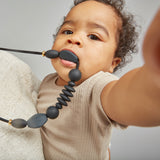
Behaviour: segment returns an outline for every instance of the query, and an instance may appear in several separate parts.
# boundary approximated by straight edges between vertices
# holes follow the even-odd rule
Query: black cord
[[[23,50],[12,49],[4,48],[0,48],[0,50],[10,51],[17,52],[26,53],[33,54],[42,55],[42,52],[31,51]]]
[[[0,116],[0,120],[7,123],[10,121],[6,119],[5,119],[1,117]]]

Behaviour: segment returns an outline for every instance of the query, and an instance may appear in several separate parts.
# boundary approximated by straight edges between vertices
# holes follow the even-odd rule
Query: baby
[[[130,18],[121,13],[123,1],[105,0],[75,0],[75,5],[66,16],[63,23],[59,29],[54,42],[52,49],[57,51],[68,50],[73,52],[79,59],[79,70],[81,71],[82,77],[76,84],[74,96],[68,104],[68,107],[63,107],[60,111],[59,117],[54,120],[49,120],[41,129],[44,155],[46,160],[81,160],[99,160],[110,159],[107,150],[110,142],[112,126],[119,126],[123,128],[130,125],[141,126],[158,126],[160,123],[160,102],[159,98],[160,92],[160,85],[159,81],[160,77],[160,34],[159,30],[160,22],[160,10],[159,10],[146,34],[143,45],[143,52],[145,63],[142,67],[133,70],[128,73],[119,79],[115,76],[111,74],[125,61],[124,56],[135,49],[134,45],[136,34],[134,26],[131,23]],[[58,95],[69,80],[68,75],[71,69],[75,68],[77,64],[58,58],[51,60],[53,66],[57,72],[46,77],[41,84],[38,98],[37,107],[38,113],[46,113],[47,108],[56,104]]]

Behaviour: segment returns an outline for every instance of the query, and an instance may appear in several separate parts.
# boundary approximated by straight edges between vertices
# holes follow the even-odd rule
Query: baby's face
[[[78,82],[80,83],[99,71],[104,71],[113,72],[114,67],[120,62],[120,58],[113,58],[117,47],[116,36],[117,38],[117,29],[118,25],[117,21],[117,17],[115,13],[111,7],[95,1],[86,1],[72,8],[68,14],[61,28],[58,33],[53,46],[52,49],[59,51],[66,49],[73,51],[79,58],[80,66],[79,68],[82,74],[82,79]],[[55,58],[57,59],[52,59],[52,64],[57,72],[59,76],[58,81],[57,79],[57,84],[62,85],[69,81],[68,74],[71,69],[75,68],[76,64],[66,62],[61,60],[60,58]]]

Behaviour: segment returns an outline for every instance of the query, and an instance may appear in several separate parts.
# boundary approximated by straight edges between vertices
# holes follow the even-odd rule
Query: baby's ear
[[[115,57],[114,59],[113,57],[112,64],[109,69],[109,72],[112,73],[113,73],[114,70],[118,65],[121,61],[121,58],[117,57]]]

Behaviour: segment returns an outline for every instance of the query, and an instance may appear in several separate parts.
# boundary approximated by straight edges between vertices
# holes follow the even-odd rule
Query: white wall
[[[72,5],[72,0],[13,0],[0,0],[0,47],[6,47],[18,49],[22,49],[40,51],[47,50],[51,48],[53,41],[52,35],[55,31],[58,25],[61,24],[63,17],[67,13],[69,9]],[[160,132],[160,127],[150,128],[146,128],[130,127],[125,131],[114,129],[113,132],[111,147],[111,152],[112,160],[160,160],[160,137],[159,139]],[[160,5],[160,0],[126,0],[127,5],[127,9],[132,11],[136,16],[137,21],[142,27],[142,29],[139,44],[141,45],[144,33],[146,30],[153,16]],[[23,60],[30,65],[34,73],[41,79],[43,79],[45,75],[54,71],[48,59],[39,56],[33,55],[26,55],[18,53],[13,53],[17,56]],[[123,68],[120,72],[116,73],[119,76],[121,76],[128,71],[143,64],[143,60],[141,54],[141,48],[139,52],[133,59],[133,62],[128,65],[129,66]]]

